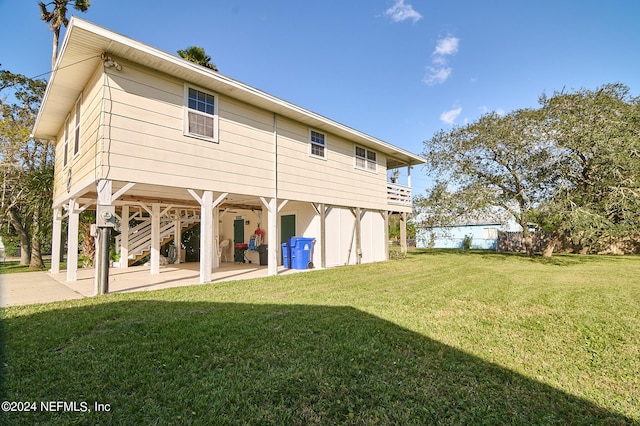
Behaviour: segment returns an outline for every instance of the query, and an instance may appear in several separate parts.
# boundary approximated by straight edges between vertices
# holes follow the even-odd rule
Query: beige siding
[[[385,208],[386,204],[386,161],[381,153],[377,153],[378,169],[376,173],[356,169],[354,163],[354,143],[337,137],[329,133],[314,129],[325,134],[325,139],[327,154],[326,160],[313,157],[309,152],[309,127],[283,118],[278,118],[278,193],[280,198],[319,202],[337,205],[370,208]]]
[[[183,82],[127,63],[121,72],[111,71],[107,102],[110,113],[106,116],[105,139],[101,176],[108,176],[112,179],[199,189],[209,189],[251,195],[274,196],[273,145],[272,115],[224,97],[218,97],[219,143],[183,136],[183,118],[184,86]],[[110,154],[106,155],[107,147]]]
[[[69,173],[71,169],[71,185],[69,189],[72,194],[91,181],[95,179],[97,144],[100,138],[98,133],[102,107],[103,84],[102,67],[100,67],[89,81],[82,94],[81,109],[80,143],[78,153],[74,156],[71,140],[68,147],[68,161],[67,166],[63,166],[64,132],[64,123],[58,134],[56,141],[56,151],[54,185],[54,205],[58,204],[68,197],[67,188],[67,182],[69,178]]]
[[[67,194],[68,170],[72,170],[72,187],[105,178],[117,181],[182,188],[203,189],[254,196],[275,197],[275,140],[277,132],[278,172],[278,198],[381,210],[387,208],[386,179],[386,157],[377,151],[377,173],[355,168],[355,144],[321,129],[312,129],[325,135],[327,159],[316,158],[310,155],[309,126],[278,115],[274,130],[274,114],[228,97],[218,95],[218,143],[186,136],[183,132],[184,100],[184,81],[124,61],[122,71],[98,68],[83,93],[80,153],[74,158],[70,158],[68,167],[62,167],[62,128],[58,136],[55,188],[55,200],[62,200]],[[207,87],[195,87],[206,91]]]

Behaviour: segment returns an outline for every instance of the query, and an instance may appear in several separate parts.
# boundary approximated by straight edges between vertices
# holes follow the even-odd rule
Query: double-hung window
[[[355,166],[356,168],[373,172],[377,172],[377,153],[359,146],[355,146]]]
[[[68,149],[70,133],[69,122],[69,117],[67,117],[64,124],[63,135],[63,151],[62,156],[63,162],[63,166],[66,166],[68,163]]]
[[[73,145],[73,154],[74,156],[78,154],[80,145],[80,112],[81,98],[78,99],[75,105],[74,112],[74,125],[73,138],[74,136]]]
[[[216,142],[218,141],[218,126],[217,103],[217,97],[213,95],[191,87],[186,87],[185,94],[186,99],[185,116],[185,135],[192,136]]]
[[[314,130],[310,130],[310,152],[312,156],[321,158],[326,159],[326,144],[325,135]]]

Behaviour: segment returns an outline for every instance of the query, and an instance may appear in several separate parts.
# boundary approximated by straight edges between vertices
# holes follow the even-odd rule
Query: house
[[[159,274],[161,245],[170,240],[181,241],[181,233],[190,226],[200,225],[200,282],[210,282],[212,270],[233,256],[234,244],[247,244],[257,228],[263,231],[269,275],[275,275],[282,261],[281,244],[293,235],[315,238],[311,261],[321,267],[387,260],[388,215],[399,214],[404,220],[412,210],[410,168],[424,162],[421,157],[211,70],[73,16],[70,21],[34,127],[34,136],[56,142],[52,263],[52,272],[59,272],[62,221],[68,221],[67,281],[76,281],[76,270],[79,212],[96,209],[98,226],[116,226],[122,267],[141,254],[150,253],[150,273]],[[387,170],[407,168],[405,184],[387,182]]]
[[[476,223],[467,223],[447,226],[428,228],[420,228],[416,230],[416,246],[423,248],[465,248],[465,238],[470,244],[468,248],[479,249],[497,250],[498,242],[498,231],[502,229],[502,224],[493,222],[478,222]]]

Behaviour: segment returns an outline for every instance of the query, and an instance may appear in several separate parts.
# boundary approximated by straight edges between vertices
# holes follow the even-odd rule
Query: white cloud
[[[439,57],[451,55],[457,53],[460,39],[455,37],[447,37],[442,39],[438,40],[435,50],[433,54]]]
[[[490,113],[494,113],[501,117],[505,115],[506,115],[506,111],[504,109],[500,108],[494,110],[490,110],[486,105],[482,105],[482,106],[478,108],[482,115],[484,115]]]
[[[439,67],[427,67],[427,73],[423,80],[424,83],[430,86],[438,84],[441,84],[448,79],[451,74],[452,70],[451,68]]]
[[[430,86],[443,83],[448,79],[452,72],[452,68],[447,66],[448,62],[448,57],[457,53],[458,51],[460,39],[455,37],[446,37],[438,40],[434,51],[432,55],[432,65],[427,67],[427,73],[423,80],[424,83]]]
[[[458,107],[458,108],[448,111],[444,112],[440,115],[440,120],[447,124],[452,125],[455,121],[462,111],[462,107]]]
[[[401,22],[409,19],[413,20],[414,23],[421,19],[422,15],[413,9],[412,5],[405,4],[404,0],[396,0],[393,6],[385,11],[385,15],[391,18],[395,22]]]

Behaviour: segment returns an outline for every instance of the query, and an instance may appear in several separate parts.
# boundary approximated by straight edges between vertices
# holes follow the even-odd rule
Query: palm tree
[[[177,53],[183,58],[200,65],[204,66],[218,72],[218,69],[215,63],[211,62],[211,57],[206,54],[204,48],[196,46],[191,46],[184,50],[178,50]]]
[[[45,22],[49,24],[53,35],[52,69],[53,71],[58,54],[58,49],[60,32],[61,26],[68,26],[67,9],[68,3],[72,2],[75,9],[85,13],[90,5],[90,0],[54,0],[48,3],[40,2],[38,3],[41,10],[41,19]],[[51,11],[48,10],[49,6],[52,7]]]

